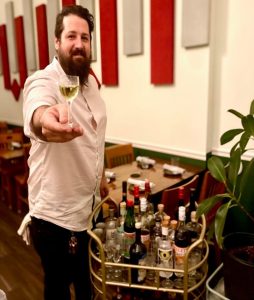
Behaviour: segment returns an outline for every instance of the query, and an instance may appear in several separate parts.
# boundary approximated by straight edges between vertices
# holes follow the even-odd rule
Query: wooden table
[[[156,204],[159,201],[163,190],[176,186],[185,182],[192,178],[194,175],[199,174],[204,170],[197,166],[182,164],[178,165],[186,170],[182,175],[178,175],[164,176],[163,168],[162,167],[164,163],[168,163],[170,162],[160,159],[156,159],[156,163],[153,168],[147,169],[142,169],[137,166],[137,162],[135,161],[129,164],[122,165],[108,170],[114,172],[116,175],[116,179],[109,184],[110,188],[110,196],[117,201],[121,202],[122,186],[122,181],[127,180],[132,174],[141,173],[139,177],[134,179],[144,180],[147,179],[155,184],[151,191],[153,200]],[[132,198],[134,196],[128,195]]]

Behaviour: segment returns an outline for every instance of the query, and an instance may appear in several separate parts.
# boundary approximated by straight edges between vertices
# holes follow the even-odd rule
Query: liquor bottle
[[[155,214],[155,218],[159,217],[161,220],[162,221],[165,215],[167,215],[164,211],[164,204],[160,203],[159,203],[157,207],[158,207],[158,210]]]
[[[154,206],[152,200],[151,194],[151,190],[150,183],[148,179],[146,179],[145,182],[145,197],[147,201],[147,210],[148,212],[151,211],[153,215],[154,213]]]
[[[174,216],[171,218],[174,219],[179,220],[179,216],[178,214],[180,205],[181,206],[185,206],[184,201],[184,187],[180,186],[182,187],[179,187],[178,191],[178,195],[177,206],[176,205]]]
[[[174,246],[175,254],[175,268],[178,269],[184,269],[184,258],[190,244],[191,244],[189,231],[186,229],[185,224],[185,208],[184,206],[180,206],[178,216],[179,214],[178,226],[175,233],[175,242]],[[183,273],[178,272],[174,272],[177,277],[183,277]]]
[[[141,222],[136,222],[135,224],[136,234],[135,241],[130,247],[130,263],[136,265],[144,265],[144,260],[147,254],[147,250],[145,245],[141,242]],[[142,269],[131,268],[132,283],[143,283],[145,279],[146,274],[146,270]]]
[[[192,211],[191,214],[191,221],[186,224],[186,228],[189,232],[191,241],[192,244],[194,242],[199,238],[202,228],[201,224],[197,222],[196,213],[196,211]]]
[[[186,207],[186,221],[185,219],[186,224],[191,221],[191,213],[192,211],[196,211],[196,202],[195,204],[196,196],[196,190],[195,188],[191,188],[190,191],[190,197],[189,206]]]
[[[127,207],[127,211],[124,223],[124,237],[125,241],[124,260],[127,262],[129,262],[129,258],[130,258],[129,254],[130,246],[134,243],[135,239],[135,223],[134,208],[134,204],[133,200],[129,199],[128,198],[126,203]]]
[[[159,267],[168,268],[173,268],[173,251],[171,242],[168,235],[168,225],[167,221],[163,221],[162,224],[162,236],[158,241],[158,257]],[[159,273],[160,277],[164,279],[162,283],[163,288],[164,287],[172,287],[172,281],[168,279],[173,275],[173,271],[167,271],[169,272],[163,271],[159,271]]]
[[[175,239],[175,232],[177,228],[178,222],[177,220],[172,220],[170,221],[169,230],[169,238],[171,241],[172,245],[174,245]]]
[[[121,233],[124,232],[124,223],[126,215],[126,202],[122,201],[119,205],[120,209],[120,215],[118,219],[117,228],[117,232]]]
[[[105,222],[106,236],[106,240],[112,240],[116,238],[117,222],[117,218],[115,216],[115,209],[113,208],[109,208],[109,216],[110,217],[106,218]]]
[[[122,201],[120,202],[126,202],[127,200],[127,181],[122,181]]]
[[[142,197],[140,199],[140,211],[141,233],[141,242],[146,245],[147,250],[149,249],[150,241],[150,233],[148,221],[147,214],[147,202],[146,198]]]
[[[135,222],[138,222],[140,218],[140,199],[139,190],[139,186],[135,185],[134,186],[134,191],[133,189],[134,199],[134,208]]]

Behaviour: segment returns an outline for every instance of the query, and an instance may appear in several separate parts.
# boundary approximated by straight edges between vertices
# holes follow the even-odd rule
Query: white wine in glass
[[[73,123],[71,113],[71,104],[78,94],[79,88],[79,78],[78,76],[68,75],[64,75],[60,77],[59,82],[59,88],[61,93],[65,98],[67,102],[68,106],[68,124],[71,128],[73,125]]]

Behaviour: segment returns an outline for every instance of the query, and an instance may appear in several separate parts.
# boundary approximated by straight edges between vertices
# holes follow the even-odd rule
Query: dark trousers
[[[91,300],[91,288],[89,267],[88,258],[88,245],[89,237],[86,231],[80,232],[74,232],[74,234],[77,239],[77,250],[75,254],[70,253],[69,248],[69,241],[72,235],[72,232],[49,222],[32,217],[32,220],[30,228],[31,235],[34,246],[40,257],[44,273],[44,300],[70,300],[70,284],[73,284],[75,291],[76,300]]]

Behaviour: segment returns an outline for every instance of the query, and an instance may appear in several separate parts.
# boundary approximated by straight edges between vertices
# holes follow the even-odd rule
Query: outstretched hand
[[[33,123],[35,131],[43,140],[50,142],[66,142],[83,135],[83,129],[77,124],[73,124],[73,127],[69,126],[68,121],[68,112],[66,104],[56,104],[58,105],[51,106],[45,107],[47,106],[39,107],[35,112],[33,118]],[[40,134],[38,134],[38,130],[40,127]]]

